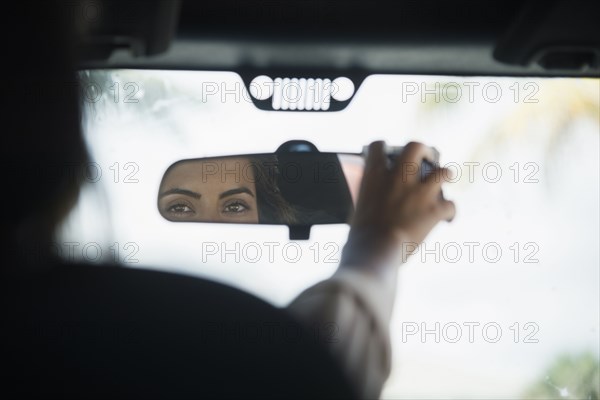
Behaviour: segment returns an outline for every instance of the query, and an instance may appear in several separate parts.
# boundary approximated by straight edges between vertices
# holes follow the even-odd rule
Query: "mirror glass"
[[[364,168],[364,158],[357,154],[294,152],[257,154],[181,160],[171,165],[164,174],[158,192],[158,210],[165,219],[175,222],[201,222],[279,224],[291,226],[308,226],[322,224],[347,223],[352,215]]]

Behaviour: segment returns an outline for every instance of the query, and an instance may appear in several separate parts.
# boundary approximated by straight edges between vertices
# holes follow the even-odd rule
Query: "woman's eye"
[[[228,204],[224,206],[223,212],[226,213],[239,213],[244,212],[248,210],[248,208],[244,203],[240,202],[234,202]]]
[[[168,212],[181,214],[194,212],[190,207],[184,204],[176,204],[168,208]]]

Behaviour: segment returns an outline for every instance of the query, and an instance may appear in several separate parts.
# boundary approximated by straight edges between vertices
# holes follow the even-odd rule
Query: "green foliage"
[[[522,398],[527,399],[575,399],[598,400],[600,393],[600,373],[598,356],[590,352],[577,355],[561,355],[548,370],[540,381],[534,384],[524,392]]]

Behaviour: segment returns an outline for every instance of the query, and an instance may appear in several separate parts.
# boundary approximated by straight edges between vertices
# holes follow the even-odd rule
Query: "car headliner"
[[[101,2],[101,16],[79,30],[83,52],[80,68],[131,68],[217,70],[235,71],[243,75],[275,70],[288,76],[355,74],[362,77],[379,73],[406,74],[508,76],[600,76],[600,26],[594,18],[600,14],[597,2],[551,1],[541,4],[532,2],[458,1],[448,2],[418,1],[381,2],[347,1],[312,1],[291,2],[226,0],[218,2],[128,2],[124,4],[106,0]]]

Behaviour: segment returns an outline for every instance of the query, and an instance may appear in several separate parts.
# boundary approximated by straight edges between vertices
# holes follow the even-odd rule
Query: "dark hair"
[[[88,160],[86,147],[80,131],[78,101],[70,25],[63,8],[65,2],[43,2],[34,6],[17,5],[5,14],[15,21],[26,21],[31,30],[23,31],[19,39],[6,41],[5,55],[10,59],[19,61],[4,64],[3,75],[12,77],[6,81],[6,97],[13,100],[4,116],[4,132],[0,153],[2,160],[4,187],[19,190],[18,212],[11,210],[3,214],[2,245],[7,252],[23,262],[21,255],[32,251],[51,241],[56,228],[77,201],[80,185],[72,176],[73,166],[84,166]],[[35,52],[30,44],[35,43]]]
[[[298,222],[297,212],[294,208],[283,196],[280,190],[277,182],[280,175],[279,163],[276,155],[261,155],[248,157],[253,171],[256,187],[259,222],[266,224],[280,224],[293,225]]]

